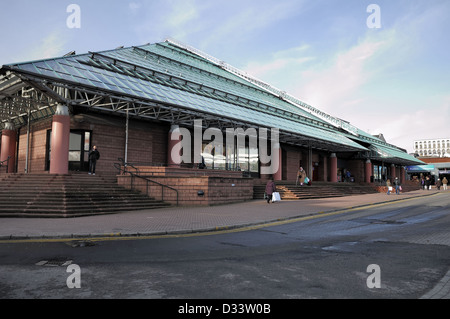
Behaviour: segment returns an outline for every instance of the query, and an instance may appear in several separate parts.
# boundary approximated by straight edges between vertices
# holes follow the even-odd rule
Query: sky
[[[0,2],[0,65],[61,56],[71,51],[82,53],[160,42],[170,37],[201,50],[329,114],[347,121],[364,131],[374,135],[382,133],[388,142],[412,152],[414,140],[441,138],[450,138],[450,22],[450,0],[194,0],[16,0]]]

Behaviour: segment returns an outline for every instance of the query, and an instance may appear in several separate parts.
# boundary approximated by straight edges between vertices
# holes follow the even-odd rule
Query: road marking
[[[0,240],[0,244],[33,243],[64,243],[78,241],[105,242],[110,241],[141,240],[155,239],[184,238],[206,236],[225,234],[249,231],[264,228],[283,225],[298,222],[338,215],[370,208],[380,207],[397,203],[415,200],[421,198],[415,197],[397,200],[363,205],[356,207],[350,207],[326,213],[324,212],[315,213],[312,215],[297,217],[282,219],[270,222],[247,226],[219,226],[215,227],[215,230],[194,232],[190,233],[170,234],[140,235],[129,235],[118,233],[105,234],[105,236],[92,237],[62,238],[44,238],[18,239]],[[430,197],[440,195],[440,193],[435,194],[430,195],[426,195]]]

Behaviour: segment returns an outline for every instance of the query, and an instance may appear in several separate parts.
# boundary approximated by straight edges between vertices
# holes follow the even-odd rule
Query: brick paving
[[[299,217],[391,201],[431,195],[437,192],[419,190],[398,195],[387,195],[383,193],[359,195],[333,198],[287,201],[269,204],[262,200],[256,200],[235,204],[201,207],[174,207],[136,211],[127,211],[111,214],[73,218],[0,218],[0,239],[12,239],[61,238],[120,235],[124,236],[141,235],[155,235],[189,233],[211,231],[219,229],[240,227]]]

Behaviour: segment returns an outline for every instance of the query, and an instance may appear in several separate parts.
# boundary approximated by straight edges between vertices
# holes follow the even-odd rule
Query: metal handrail
[[[11,157],[9,155],[8,158],[5,160],[0,162],[0,167],[4,166],[5,161],[6,163],[6,173],[10,172],[9,171],[9,161]]]
[[[179,206],[179,194],[178,190],[174,188],[155,181],[148,178],[132,172],[131,171],[127,171],[126,167],[131,167],[137,170],[138,171],[139,170],[132,165],[127,163],[123,163],[124,168],[122,169],[122,165],[118,163],[114,163],[115,169],[116,167],[119,171],[119,175],[129,174],[132,178],[131,179],[131,184],[130,186],[133,190],[133,186],[134,178],[137,178],[142,179],[146,181],[146,194],[149,195],[148,192],[148,188],[149,182],[161,186],[161,193],[162,201],[164,201],[164,188],[166,188],[176,192],[176,205]],[[124,161],[123,160],[119,158],[118,160]]]

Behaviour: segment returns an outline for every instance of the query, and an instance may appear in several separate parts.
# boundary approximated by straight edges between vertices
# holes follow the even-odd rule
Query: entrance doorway
[[[88,171],[89,167],[89,161],[88,157],[91,146],[92,133],[91,131],[77,130],[70,130],[69,151],[69,160],[68,165],[69,171]],[[51,130],[47,130],[47,139],[46,162],[46,170],[50,169],[51,140]]]

